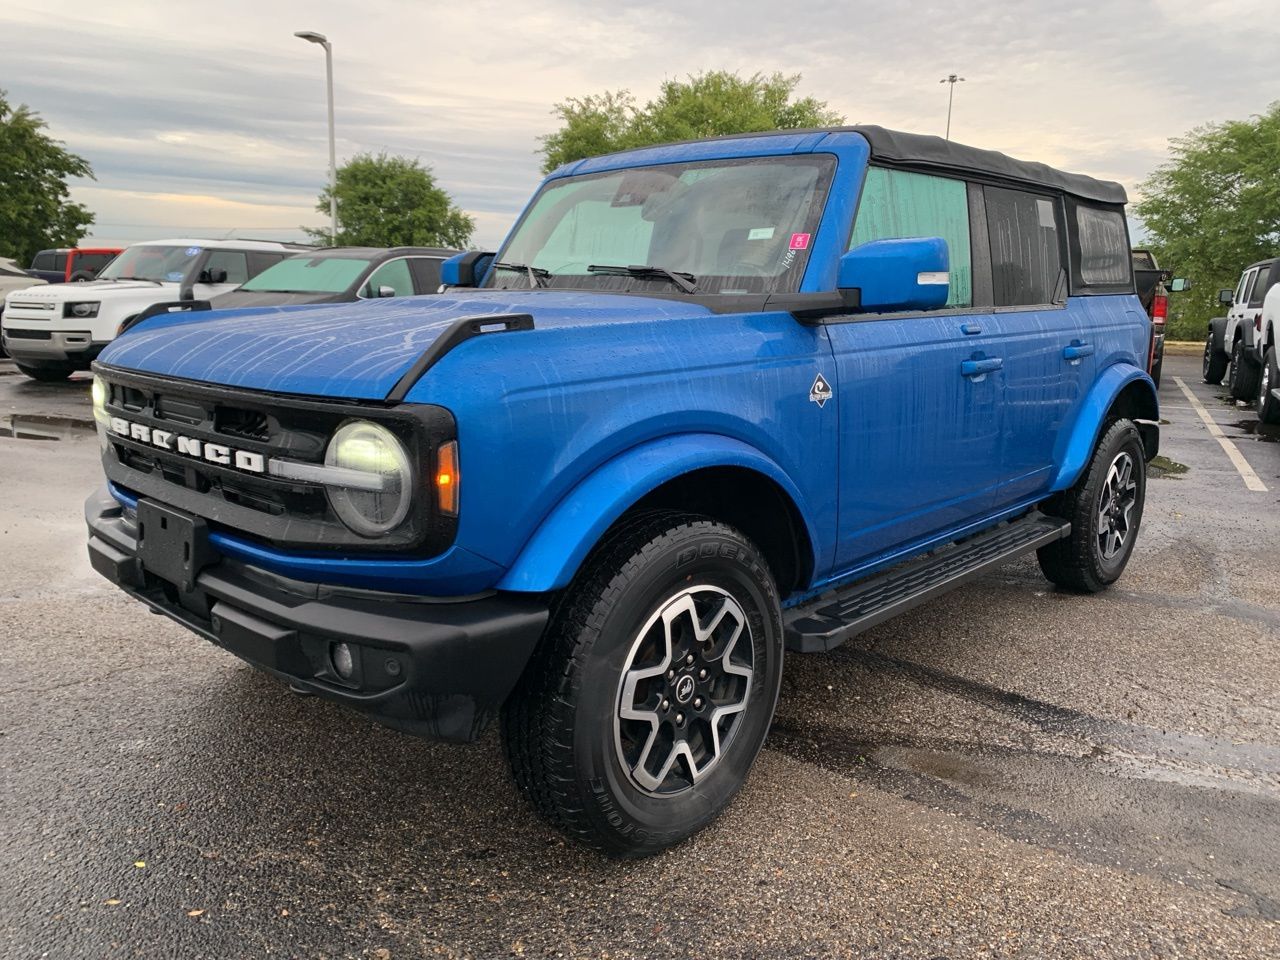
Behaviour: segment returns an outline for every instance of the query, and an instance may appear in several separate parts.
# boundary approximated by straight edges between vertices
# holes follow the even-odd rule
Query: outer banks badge
[[[820,408],[824,407],[825,403],[832,398],[833,394],[832,387],[819,372],[812,385],[809,396],[810,401],[816,403]]]

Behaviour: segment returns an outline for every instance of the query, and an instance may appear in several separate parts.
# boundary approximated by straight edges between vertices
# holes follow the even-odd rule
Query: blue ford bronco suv
[[[934,138],[861,126],[747,135],[647,148],[570,163],[546,178],[496,255],[465,253],[444,264],[445,294],[344,304],[162,314],[140,322],[99,356],[93,392],[107,482],[85,505],[93,567],[136,598],[275,677],[417,735],[469,741],[498,718],[516,782],[542,815],[574,838],[618,856],[653,854],[711,823],[739,790],[771,724],[786,650],[820,652],[1009,558],[1035,550],[1046,577],[1069,591],[1098,592],[1120,577],[1139,533],[1149,461],[1158,450],[1157,398],[1145,365],[1150,323],[1135,293],[1122,187]]]

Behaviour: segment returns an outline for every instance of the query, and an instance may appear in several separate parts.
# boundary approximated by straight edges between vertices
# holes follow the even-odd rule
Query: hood
[[[460,318],[512,313],[530,313],[537,328],[711,315],[707,308],[684,300],[565,291],[470,291],[460,296],[447,294],[324,305],[170,314],[148,319],[111,343],[98,358],[104,364],[171,377],[274,392],[353,399],[383,400],[418,358],[447,329]]]
[[[118,293],[145,290],[154,291],[173,291],[175,300],[178,283],[155,283],[147,281],[129,280],[96,280],[83,282],[50,284],[30,293],[29,299],[43,301],[58,301],[94,299],[100,300]],[[161,299],[169,299],[167,292]]]
[[[210,303],[215,310],[255,307],[343,302],[354,301],[355,296],[344,292],[325,292],[321,293],[234,290],[211,298]]]

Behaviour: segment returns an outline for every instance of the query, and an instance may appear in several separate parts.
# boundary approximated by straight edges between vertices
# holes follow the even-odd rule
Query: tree
[[[0,90],[0,256],[11,257],[25,266],[39,249],[77,244],[94,220],[93,214],[83,205],[69,202],[68,177],[93,177],[89,163],[46,134],[46,122],[25,105],[11,106],[4,90]]]
[[[1203,340],[1209,319],[1221,312],[1216,291],[1235,285],[1244,266],[1274,254],[1280,243],[1280,100],[1250,119],[1204,125],[1171,142],[1171,160],[1157,169],[1140,185],[1141,201],[1135,206],[1162,266],[1195,281],[1192,291],[1171,298],[1170,338]]]
[[[449,194],[437,186],[432,171],[415,160],[383,154],[358,154],[336,170],[336,191],[339,226],[336,244],[374,246],[436,246],[464,248],[469,244],[475,225],[472,218],[454,205]],[[316,210],[328,215],[330,191],[327,185],[318,198]],[[321,229],[304,228],[310,236],[327,244],[331,241],[328,227]]]
[[[737,133],[828,126],[843,123],[845,118],[828,108],[826,102],[810,97],[792,100],[802,75],[756,74],[746,78],[727,71],[712,71],[662,83],[658,97],[639,109],[631,92],[623,90],[569,99],[556,105],[553,112],[560,118],[561,128],[542,138],[543,172],[550,172],[565,163],[600,154],[647,145]]]

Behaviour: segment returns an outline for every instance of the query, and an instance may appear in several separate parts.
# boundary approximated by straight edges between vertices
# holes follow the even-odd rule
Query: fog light
[[[333,644],[331,655],[334,668],[339,677],[345,680],[351,679],[355,666],[352,648],[346,643]]]

